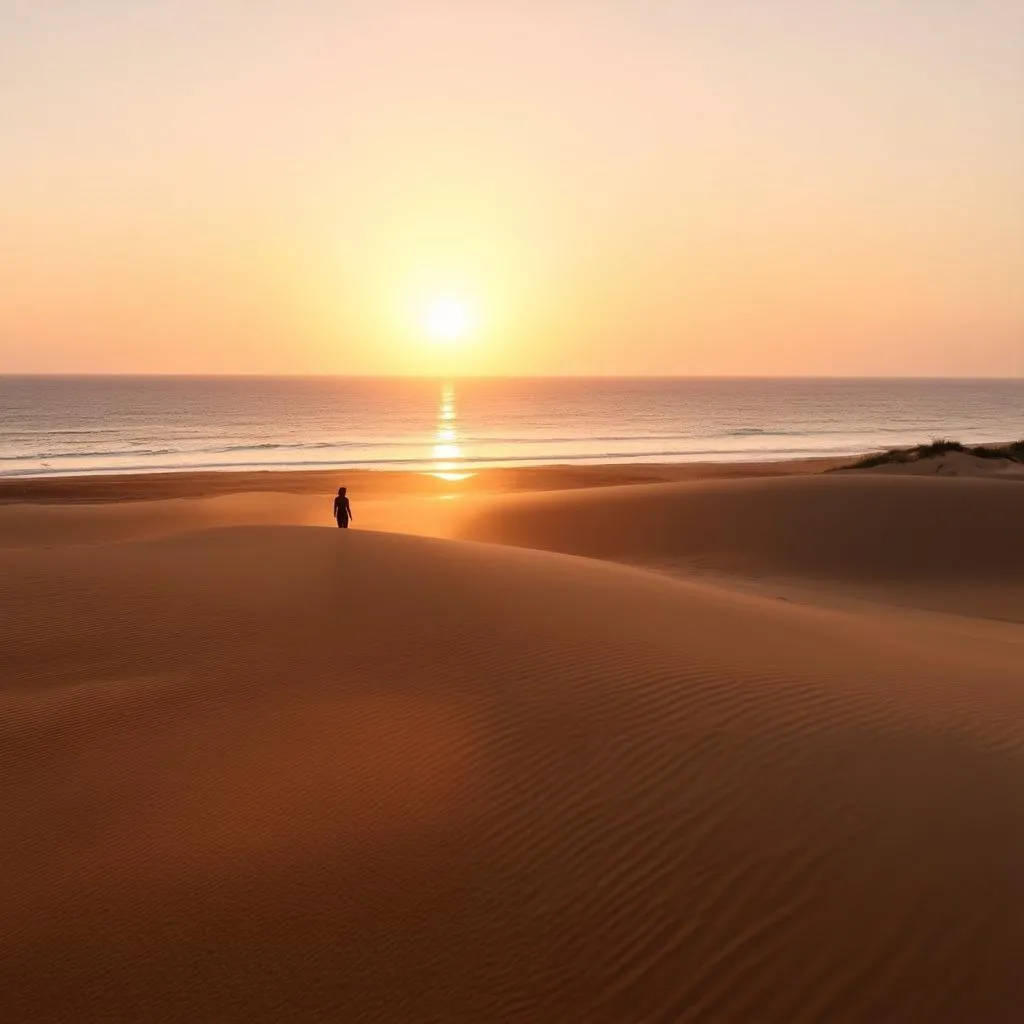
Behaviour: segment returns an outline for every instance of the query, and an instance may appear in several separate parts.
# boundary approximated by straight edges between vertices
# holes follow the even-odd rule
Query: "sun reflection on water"
[[[447,382],[442,388],[435,441],[432,451],[435,462],[430,475],[447,482],[457,482],[474,477],[474,472],[459,472],[462,459],[462,449],[458,440],[456,417],[455,389],[453,384]]]

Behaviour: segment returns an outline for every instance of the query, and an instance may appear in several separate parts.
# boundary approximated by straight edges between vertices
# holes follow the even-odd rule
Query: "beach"
[[[0,821],[0,1018],[14,1020],[777,1022],[1012,1021],[1020,1013],[1024,840],[1024,567],[1022,478],[836,470],[845,460],[484,469],[472,475],[370,472],[215,472],[0,480]],[[353,529],[337,530],[329,513],[340,483],[353,501]]]

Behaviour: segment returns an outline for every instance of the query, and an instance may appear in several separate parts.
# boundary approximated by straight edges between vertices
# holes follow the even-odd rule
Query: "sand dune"
[[[804,584],[914,606],[1024,621],[1024,546],[1016,540],[1024,513],[1024,489],[997,481],[942,479],[848,474],[766,480],[715,480],[555,494],[525,494],[473,505],[456,532],[464,537],[635,563],[687,574],[724,574],[746,580]]]
[[[358,523],[501,545],[283,525],[324,522],[322,495],[299,493],[0,508],[0,816],[0,860],[7,883],[0,907],[0,1017],[5,1019],[418,1020],[1013,1020],[1021,993],[1015,957],[1024,937],[1019,891],[1024,809],[1017,792],[1024,759],[1024,633],[1017,627],[886,609],[884,601],[1024,621],[1024,549],[1014,542],[1024,491],[999,481],[843,476],[708,480],[532,493],[360,502]],[[722,588],[724,581],[805,585],[794,604]],[[593,559],[667,570],[676,578]],[[822,595],[861,598],[842,608]]]
[[[858,473],[772,478],[690,480],[682,482],[477,495],[456,490],[439,498],[356,501],[356,524],[371,529],[478,540],[643,564],[666,564],[751,575],[794,575],[845,582],[919,578],[1024,580],[1024,547],[1014,541],[1024,509],[1024,490],[998,481],[889,477]],[[330,525],[330,494],[256,493],[101,504],[0,504],[0,547],[60,546],[159,537],[215,525]]]
[[[814,473],[839,465],[839,460],[808,459],[782,463],[749,463],[630,466],[551,466],[481,470],[465,483],[447,481],[429,473],[360,471],[204,472],[0,479],[0,547],[62,546],[160,537],[204,527],[239,525],[329,525],[332,497],[339,483],[346,484],[357,509],[357,524],[374,529],[447,537],[456,532],[462,504],[500,505],[502,496],[517,492],[559,491],[687,480],[755,478]],[[460,508],[444,504],[458,497]]]
[[[289,493],[243,493],[203,497],[124,501],[119,503],[42,505],[33,503],[0,504],[0,549],[54,548],[162,538],[200,529],[235,526],[312,525],[333,527],[331,513],[333,493],[312,495]],[[465,502],[456,506],[445,498],[414,497],[356,500],[354,525],[363,529],[441,537],[457,536]],[[500,505],[500,496],[473,499],[472,507],[491,507],[491,502]]]
[[[603,558],[632,559],[691,558],[694,565],[748,572],[791,572],[847,580],[913,576],[976,576],[1024,579],[1024,547],[1012,541],[1024,510],[1024,491],[997,482],[918,479],[881,479],[864,476],[822,476],[771,480],[734,480],[512,496],[483,508],[463,532],[476,538]]]
[[[206,531],[157,541],[4,552],[2,559],[2,905],[0,1017],[15,1020],[757,1020],[761,1021],[1012,1020],[1019,1009],[1024,804],[1019,800],[1024,714],[1020,643],[909,629],[889,619],[774,603],[595,561],[487,545],[303,528],[265,527]],[[582,511],[581,537],[594,544],[606,500]],[[542,503],[512,521],[552,525]],[[644,529],[672,515],[656,502]],[[779,535],[764,550],[781,559]]]
[[[612,486],[616,473],[595,477],[603,486],[581,488],[579,472],[550,469],[545,489],[518,493],[500,488],[522,484],[518,474],[504,485],[499,473],[481,495],[479,483],[444,484],[450,493],[432,497],[414,493],[406,480],[389,496],[381,480],[367,486],[356,504],[358,528],[458,539],[474,539],[615,560],[812,604],[866,601],[1024,623],[1024,550],[1014,539],[1024,508],[1024,491],[1000,481],[875,476],[872,472],[775,478],[696,478],[701,467],[685,467],[691,479],[652,485]],[[282,491],[111,502],[113,483],[100,481],[100,501],[54,505],[0,503],[0,548],[56,547],[164,537],[214,525],[329,525],[330,494],[308,493],[305,477],[292,487],[291,474],[280,474]],[[153,494],[166,495],[195,485],[187,481],[182,486],[160,482]],[[95,481],[83,481],[82,494],[89,494]],[[128,488],[140,486],[136,478],[125,478]]]
[[[951,451],[907,461],[894,461],[871,467],[844,467],[844,472],[866,473],[892,475],[997,478],[1007,480],[1024,481],[1024,464],[1009,458],[980,457],[965,451]]]
[[[98,504],[47,504],[25,503],[0,505],[0,548],[61,547],[156,538],[209,527],[244,525],[306,525],[323,524],[330,499],[298,495],[246,493],[235,495],[182,499],[140,500]]]

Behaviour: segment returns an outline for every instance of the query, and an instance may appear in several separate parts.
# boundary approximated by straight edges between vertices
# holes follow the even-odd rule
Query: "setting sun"
[[[475,319],[469,305],[463,300],[451,297],[434,299],[427,307],[423,316],[423,326],[428,337],[433,341],[444,343],[453,343],[461,341],[468,337],[474,326]]]

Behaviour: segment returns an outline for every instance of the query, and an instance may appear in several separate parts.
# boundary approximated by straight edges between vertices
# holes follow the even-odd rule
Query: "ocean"
[[[327,468],[407,469],[456,474],[482,467],[509,465],[764,460],[840,455],[949,437],[968,442],[1001,441],[1024,437],[1024,380],[604,378],[476,379],[444,381],[421,379],[217,377],[32,377],[0,376],[0,477],[160,471]]]

